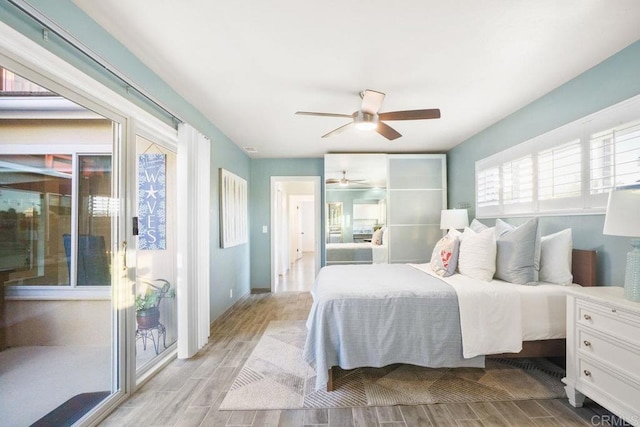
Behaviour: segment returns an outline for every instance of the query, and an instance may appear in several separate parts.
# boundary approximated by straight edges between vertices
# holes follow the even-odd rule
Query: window
[[[633,184],[640,182],[640,120],[625,124],[596,133],[590,135],[590,190],[590,194],[607,193],[614,187]]]
[[[502,200],[504,204],[511,205],[526,203],[532,200],[533,181],[532,166],[532,156],[526,156],[526,157],[502,164]]]
[[[576,140],[538,153],[538,200],[545,200],[556,199],[581,196],[581,148],[580,141]]]
[[[492,167],[479,172],[477,178],[477,205],[481,207],[499,206],[499,200],[500,176],[498,167]]]
[[[514,215],[549,214],[604,213],[608,194],[614,187],[640,183],[640,96],[558,129],[476,162],[476,210],[478,217],[489,217]]]
[[[114,231],[114,193],[112,181],[112,158],[113,142],[120,132],[118,123],[42,87],[0,66],[0,108],[3,112],[0,122],[0,208],[0,269],[4,272],[1,285],[6,287],[8,296],[22,298],[104,298],[110,294],[111,277],[112,243]]]
[[[32,95],[36,94],[43,95],[56,95],[44,88],[4,68],[0,67],[0,92],[4,93],[7,95]]]
[[[58,153],[54,154],[0,154],[0,268],[8,273],[8,286],[110,286],[110,274],[111,218],[104,208],[105,200],[111,200],[111,154]],[[93,208],[95,197],[100,197],[102,210],[96,213]],[[77,202],[78,209],[74,224],[73,207]]]

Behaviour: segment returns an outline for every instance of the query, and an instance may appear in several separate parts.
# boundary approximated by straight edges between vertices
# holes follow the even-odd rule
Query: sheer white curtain
[[[210,328],[209,289],[209,240],[201,236],[210,236],[210,141],[190,125],[182,123],[178,129],[178,222],[184,225],[186,232],[178,235],[178,358],[189,358],[207,343]]]

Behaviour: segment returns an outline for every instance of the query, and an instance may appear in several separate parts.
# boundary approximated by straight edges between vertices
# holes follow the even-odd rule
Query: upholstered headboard
[[[572,266],[573,282],[586,287],[597,286],[596,269],[596,258],[597,252],[592,250],[585,250],[573,249],[572,256]]]

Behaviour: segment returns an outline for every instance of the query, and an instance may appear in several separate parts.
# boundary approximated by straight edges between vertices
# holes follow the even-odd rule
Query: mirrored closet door
[[[387,208],[387,156],[383,154],[327,154],[325,158],[325,182],[326,222],[325,227],[326,265],[388,263],[387,246],[382,237],[386,228]]]
[[[446,156],[439,154],[326,154],[325,159],[325,223],[326,265],[390,263],[423,263],[429,261],[434,245],[443,236],[439,226],[441,209],[446,209]]]

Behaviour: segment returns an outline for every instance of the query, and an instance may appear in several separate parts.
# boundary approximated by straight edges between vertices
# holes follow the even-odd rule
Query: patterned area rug
[[[561,378],[565,375],[563,370],[545,359],[487,359],[485,369],[472,368],[440,369],[425,368],[409,365],[393,365],[382,368],[361,368],[347,371],[339,370],[334,381],[335,391],[329,393],[324,390],[314,391],[315,371],[301,358],[307,330],[303,321],[272,321],[245,364],[222,403],[219,410],[250,410],[384,406],[402,404],[414,405],[419,404],[458,402],[497,401],[556,398],[565,396]]]

